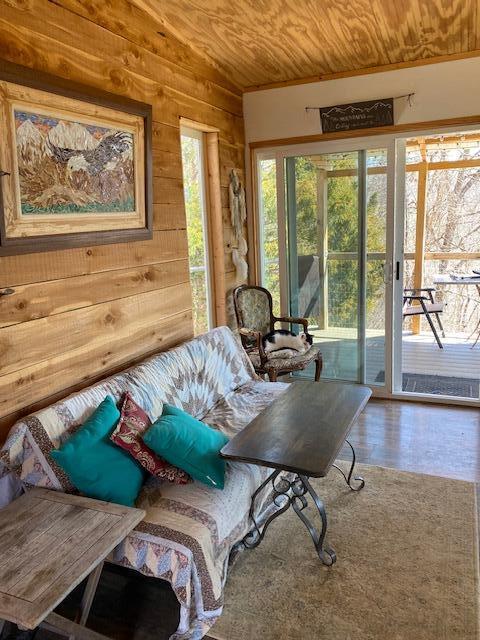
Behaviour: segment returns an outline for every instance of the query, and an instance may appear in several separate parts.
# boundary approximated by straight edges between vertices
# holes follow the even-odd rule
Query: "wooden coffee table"
[[[105,559],[109,554],[146,515],[142,510],[44,489],[35,489],[25,494],[0,511],[0,618],[17,624],[20,629],[29,630],[34,629],[40,625],[52,628],[75,638],[87,640],[105,640],[106,637],[85,627]],[[53,609],[87,576],[89,576],[79,613],[75,622],[54,613]]]
[[[299,381],[291,384],[288,390],[274,401],[227,444],[221,449],[221,455],[226,459],[254,464],[275,469],[272,473],[258,488],[253,495],[250,511],[253,528],[241,541],[246,548],[254,548],[261,542],[270,523],[291,507],[309,531],[320,559],[326,566],[336,562],[336,554],[332,549],[323,547],[328,524],[324,504],[312,487],[309,478],[325,477],[332,467],[336,467],[343,475],[349,487],[355,491],[361,490],[365,484],[362,478],[353,476],[355,461],[355,451],[350,442],[346,439],[352,427],[371,395],[371,390],[364,386],[331,382],[315,382]],[[263,523],[258,523],[255,518],[255,507],[257,499],[269,485],[272,493],[273,508],[278,507]],[[345,473],[333,463],[345,442],[349,443],[353,456],[349,472]],[[307,493],[311,497],[320,517],[321,529],[317,529],[304,512],[307,505]]]

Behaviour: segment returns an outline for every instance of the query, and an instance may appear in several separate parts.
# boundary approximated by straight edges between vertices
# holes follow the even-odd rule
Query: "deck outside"
[[[434,376],[448,377],[452,379],[452,384],[460,385],[460,390],[467,380],[477,380],[480,385],[480,343],[475,346],[467,334],[448,334],[442,341],[444,346],[443,351],[439,349],[431,332],[424,331],[417,335],[405,330],[402,337],[402,371],[404,375],[413,374],[414,378],[410,378],[409,388],[404,390],[414,391],[411,386],[415,376],[425,376],[431,379],[431,385],[435,383]],[[330,327],[325,330],[312,330],[316,342],[320,343],[324,361],[323,378],[353,379],[357,351],[356,330]],[[366,345],[366,379],[371,384],[382,383],[385,375],[384,354],[385,335],[381,330],[367,330]],[[473,384],[473,395],[464,396],[479,398],[478,385]],[[428,389],[428,381],[424,381],[425,385],[420,388]],[[454,394],[462,397],[462,393],[458,392]],[[405,377],[404,387],[408,384]]]

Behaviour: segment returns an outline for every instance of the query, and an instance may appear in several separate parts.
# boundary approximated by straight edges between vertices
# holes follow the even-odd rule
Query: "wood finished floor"
[[[350,434],[349,438],[356,450],[358,462],[394,468],[402,470],[441,476],[476,482],[480,482],[480,412],[479,408],[459,407],[402,401],[389,401],[371,400]],[[347,458],[348,449],[341,451]]]
[[[407,402],[371,400],[350,434],[350,440],[357,450],[357,461],[391,468],[473,481],[480,481],[480,411],[474,408],[452,407]],[[166,640],[177,627],[179,613],[178,604],[168,584],[159,580],[144,577],[135,572],[109,566],[103,573],[89,619],[89,626],[114,639],[123,640]],[[61,612],[72,617],[82,592],[79,587],[61,607]],[[61,637],[42,631],[36,635],[36,640],[54,639]],[[348,448],[341,453],[348,459]]]

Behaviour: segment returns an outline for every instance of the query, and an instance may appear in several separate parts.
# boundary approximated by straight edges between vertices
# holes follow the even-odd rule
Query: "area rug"
[[[402,389],[407,392],[439,395],[478,399],[480,392],[480,380],[477,378],[464,378],[421,374],[403,373],[402,378]],[[385,382],[385,372],[381,371],[377,376],[375,382]]]
[[[478,519],[475,484],[359,464],[358,469],[367,484],[361,493],[350,492],[334,468],[326,478],[312,482],[325,503],[329,520],[327,540],[337,553],[337,563],[331,568],[323,566],[316,555],[307,531],[291,509],[273,522],[260,546],[253,550],[240,552],[228,575],[224,613],[209,633],[210,638],[222,640],[478,640],[479,591],[478,586]]]

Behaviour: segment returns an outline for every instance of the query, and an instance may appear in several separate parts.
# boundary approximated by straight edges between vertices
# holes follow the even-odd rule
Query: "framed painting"
[[[0,188],[0,255],[148,239],[152,237],[151,116],[151,106],[84,86],[76,85],[5,62],[0,60]]]

